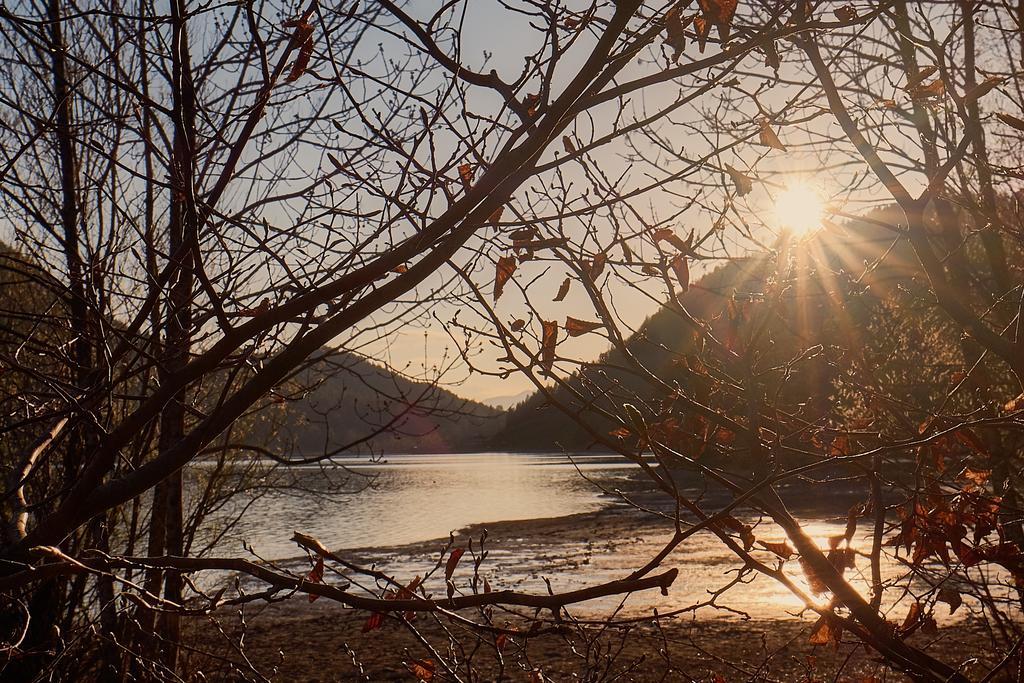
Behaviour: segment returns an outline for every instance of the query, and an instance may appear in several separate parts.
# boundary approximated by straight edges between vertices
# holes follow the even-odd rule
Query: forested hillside
[[[776,245],[772,253],[753,254],[744,259],[733,259],[709,272],[681,296],[681,303],[693,318],[708,321],[716,337],[735,350],[757,335],[769,339],[771,354],[779,364],[792,363],[795,349],[815,348],[815,358],[803,358],[782,389],[791,397],[828,404],[834,397],[833,377],[850,363],[867,364],[877,376],[901,376],[899,382],[909,392],[924,392],[947,386],[950,377],[946,369],[960,353],[959,334],[935,311],[920,282],[913,278],[912,253],[906,240],[882,225],[900,223],[896,209],[878,210],[860,220],[830,226],[808,239]],[[539,392],[510,410],[505,428],[495,437],[495,447],[520,450],[581,449],[595,447],[595,439],[580,423],[588,424],[601,435],[623,426],[584,410],[572,418],[551,403],[561,403],[572,411],[591,401],[601,406],[604,392],[635,394],[638,404],[651,398],[642,394],[646,382],[621,369],[627,365],[619,351],[610,351],[580,371],[548,397]],[[707,373],[695,354],[696,335],[687,332],[677,313],[664,308],[649,317],[628,342],[628,349],[647,370],[666,382],[699,392]],[[793,259],[802,278],[794,282],[773,282],[778,258]],[[777,309],[767,322],[754,329],[751,312],[771,298]],[[864,349],[859,358],[838,350],[850,345]],[[898,347],[905,356],[899,363],[890,360]],[[970,256],[960,267],[970,270]],[[925,339],[922,329],[932,329]]]
[[[271,447],[278,451],[306,456],[345,451],[397,453],[441,453],[480,450],[505,422],[500,410],[461,397],[433,383],[413,380],[349,352],[325,349],[294,379],[271,399],[283,408],[271,422],[276,428],[270,440]]]
[[[460,397],[434,383],[414,380],[344,350],[325,348],[231,429],[231,444],[284,460],[344,452],[405,452],[438,453],[479,449],[504,424],[501,411]],[[67,305],[57,293],[59,288],[45,268],[7,245],[0,244],[0,347],[8,372],[0,374],[8,423],[13,424],[33,406],[55,400],[60,388],[35,381],[32,376],[73,360],[66,358],[70,332],[63,323]],[[131,341],[123,338],[124,322],[111,318],[106,323],[111,343]],[[195,399],[208,408],[219,399],[211,383],[209,394]],[[12,453],[28,446],[7,441]],[[231,372],[246,373],[245,367]]]

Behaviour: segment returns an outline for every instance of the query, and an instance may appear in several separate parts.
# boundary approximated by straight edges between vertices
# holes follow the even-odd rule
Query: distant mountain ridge
[[[532,396],[535,392],[529,389],[515,394],[494,396],[479,401],[488,406],[501,410],[507,410],[511,408]]]
[[[349,351],[324,348],[292,380],[279,387],[231,427],[231,438],[235,443],[255,446],[282,458],[338,451],[396,453],[400,452],[443,453],[483,449],[504,423],[503,411],[461,397],[440,386],[411,379]],[[16,349],[35,324],[37,337],[45,333],[57,347],[68,333],[62,324],[66,312],[40,317],[38,312],[53,304],[54,294],[41,283],[49,275],[47,269],[15,248],[0,242],[0,345]],[[192,399],[201,407],[219,400],[225,380],[239,381],[245,376],[233,370],[211,375],[195,387]],[[31,388],[13,384],[14,373],[0,373],[0,384],[10,396]],[[107,321],[111,329],[126,329],[115,319]],[[40,385],[30,391],[49,391]]]
[[[342,350],[324,349],[320,355],[280,392],[286,397],[276,421],[279,426],[268,445],[278,451],[307,455],[338,451],[398,453],[445,453],[483,450],[504,424],[504,415],[501,410],[461,397],[435,384],[411,379],[385,368],[358,354]]]

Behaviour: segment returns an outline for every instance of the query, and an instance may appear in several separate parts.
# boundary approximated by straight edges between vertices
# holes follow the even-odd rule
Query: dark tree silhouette
[[[104,679],[176,679],[186,675],[180,617],[301,592],[366,612],[369,631],[391,618],[414,630],[416,613],[469,630],[501,661],[498,639],[613,626],[573,620],[566,607],[596,597],[670,588],[678,573],[671,560],[697,534],[712,536],[735,556],[736,580],[776,580],[817,616],[810,642],[866,644],[887,668],[923,681],[989,680],[1020,668],[1019,582],[1024,581],[1024,538],[1019,507],[1022,390],[1020,177],[1022,21],[1020,7],[1000,2],[638,2],[395,3],[384,0],[323,5],[67,2],[5,5],[0,125],[4,240],[0,358],[4,534],[0,547],[4,673],[18,679],[66,678],[85,669]],[[451,546],[412,584],[355,564],[302,533],[295,540],[314,561],[309,573],[198,550],[194,537],[210,510],[270,465],[317,461],[408,424],[394,405],[457,416],[477,411],[434,392],[452,362],[499,377],[518,372],[532,380],[548,410],[584,440],[637,464],[666,507],[675,532],[648,563],[615,580],[547,594],[487,590],[479,572],[486,556]],[[335,348],[354,354],[430,320],[443,322],[461,351],[422,386],[396,381],[362,433],[313,455],[268,443],[292,398],[347,363],[324,363]],[[937,602],[965,604],[990,632],[994,661],[965,663],[907,637],[934,628]],[[794,493],[822,496],[850,481],[865,491],[842,534],[820,545],[788,507]],[[409,668],[420,679],[474,680],[494,675],[477,659],[420,635],[427,656]],[[248,575],[263,588],[203,594],[188,577],[219,569]],[[225,475],[190,502],[183,472],[206,456],[218,458]],[[474,46],[494,41],[501,54],[480,59]],[[497,621],[496,607],[514,610],[515,626]],[[583,676],[607,675],[588,659]],[[866,591],[853,568],[866,561]],[[242,657],[237,674],[258,678]]]

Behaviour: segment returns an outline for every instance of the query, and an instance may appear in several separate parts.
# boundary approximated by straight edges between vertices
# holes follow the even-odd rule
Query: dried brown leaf
[[[324,569],[324,559],[322,555],[318,555],[315,565],[307,575],[305,580],[310,583],[323,583]],[[311,603],[320,597],[319,595],[312,593],[308,593],[308,601]]]
[[[465,190],[468,191],[471,189],[474,176],[473,165],[465,163],[458,166],[458,170],[461,181]]]
[[[762,119],[760,126],[759,140],[761,144],[781,151],[787,151],[787,148],[783,145],[767,119]]]
[[[960,592],[953,588],[949,587],[944,587],[939,590],[936,599],[949,605],[949,612],[951,615],[955,613],[959,607],[964,603]]]
[[[457,547],[451,551],[445,566],[445,577],[446,581],[450,581],[455,570],[461,558],[465,552],[465,548]]]
[[[286,81],[290,83],[295,81],[303,75],[308,67],[312,54],[314,46],[314,42],[312,37],[313,27],[307,23],[301,23],[296,28],[296,40],[302,41],[301,42],[297,57],[293,63],[288,75]]]
[[[568,277],[566,277],[561,284],[557,293],[553,300],[553,301],[558,302],[563,301],[570,288],[571,284],[571,279]]]
[[[683,254],[677,254],[669,264],[683,292],[688,291],[690,283],[690,277],[687,257]]]
[[[585,321],[574,318],[568,315],[565,322],[565,329],[570,337],[577,337],[587,333],[592,332],[604,326],[602,322]]]
[[[832,645],[839,646],[842,633],[842,627],[827,615],[822,615],[816,623],[813,629],[808,642],[814,645]]]
[[[436,665],[432,659],[419,659],[404,663],[406,667],[420,682],[431,683],[434,679],[436,669]]]
[[[555,356],[557,341],[558,325],[557,321],[542,321],[542,335],[541,364],[544,369],[549,372],[552,370]]]
[[[738,196],[742,197],[751,192],[753,188],[752,178],[730,165],[726,163],[725,169],[734,185]]]
[[[778,556],[784,560],[790,559],[796,552],[790,547],[786,541],[774,542],[758,541],[758,544]]]
[[[840,7],[835,10],[834,11],[836,18],[844,22],[848,22],[856,20],[858,16],[856,9],[853,5],[848,4]]]
[[[516,270],[518,263],[516,258],[511,256],[504,256],[499,258],[496,267],[496,272],[493,299],[496,302],[500,297],[503,292],[504,286],[512,276]]]

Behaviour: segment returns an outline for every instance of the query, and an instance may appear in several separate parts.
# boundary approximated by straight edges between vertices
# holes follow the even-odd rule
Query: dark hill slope
[[[434,384],[413,380],[386,369],[355,353],[336,350],[326,350],[289,384],[278,420],[280,427],[269,443],[275,450],[306,455],[343,450],[394,453],[410,452],[441,453],[479,450],[485,447],[504,423],[503,411],[460,397]]]
[[[862,220],[834,228],[790,249],[800,276],[789,284],[782,310],[769,326],[769,352],[783,362],[798,350],[818,344],[848,346],[867,331],[889,298],[912,281],[913,256],[905,242],[894,243],[896,234],[878,224],[899,222],[893,210],[879,210]],[[683,295],[682,304],[692,316],[709,323],[719,340],[743,339],[752,332],[745,310],[762,299],[776,273],[775,254],[761,254],[728,262],[705,275]],[[505,427],[493,441],[495,448],[536,450],[588,448],[593,441],[582,428],[538,392],[509,412]],[[692,374],[685,371],[686,357],[696,351],[696,339],[676,312],[663,308],[653,314],[627,342],[630,353],[653,374],[670,384],[676,382],[699,391],[692,383]],[[619,402],[632,395],[641,401],[650,397],[650,386],[622,368],[627,364],[619,350],[611,350],[573,376],[569,385],[588,398],[612,391]],[[787,382],[786,391],[812,399],[829,396],[833,370],[823,355],[820,362],[801,363],[801,372]],[[613,429],[618,426],[584,411],[584,420],[599,432]],[[554,393],[558,401],[577,409],[582,403],[563,388]],[[614,403],[597,398],[596,403],[614,409]]]
[[[265,449],[280,457],[309,456],[345,448],[356,451],[413,452],[449,452],[481,449],[505,421],[501,411],[460,397],[443,388],[402,376],[349,351],[323,348],[295,377],[233,426],[229,437],[233,443]],[[17,372],[0,364],[0,405],[3,409],[0,427],[22,418],[25,404],[43,404],[60,399],[41,377],[66,380],[72,363],[65,350],[70,336],[64,287],[33,259],[0,242],[0,355],[9,359],[18,358],[23,367]],[[227,376],[240,383],[248,370],[218,373],[204,380],[191,400],[204,413],[221,398]],[[0,449],[0,462],[6,452],[19,453],[35,435],[34,429],[10,429]],[[107,335],[115,338],[125,328],[116,320],[108,320]]]

